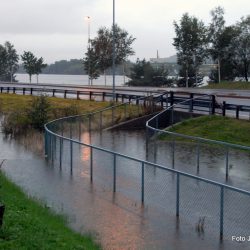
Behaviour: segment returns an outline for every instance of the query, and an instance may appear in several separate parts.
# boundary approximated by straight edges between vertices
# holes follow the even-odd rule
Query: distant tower
[[[157,59],[159,59],[159,54],[157,49]]]

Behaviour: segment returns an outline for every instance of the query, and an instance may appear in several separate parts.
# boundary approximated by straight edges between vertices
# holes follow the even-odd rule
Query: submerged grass
[[[44,206],[29,198],[15,185],[9,181],[0,170],[0,202],[4,203],[6,208],[5,207],[4,222],[2,228],[0,228],[0,249],[8,250],[12,250],[16,249],[20,250],[45,249],[63,249],[67,250],[74,249],[101,249],[98,245],[94,243],[91,237],[83,236],[66,227],[65,219],[63,217],[56,215]]]
[[[246,146],[250,146],[250,121],[244,120],[237,120],[232,118],[217,116],[202,116],[197,118],[189,119],[178,124],[169,129],[169,131],[187,135],[200,137],[214,140],[223,141],[235,144],[245,145]],[[170,135],[161,135],[159,139],[165,140],[170,139]],[[177,137],[177,140],[182,140],[182,137]],[[187,139],[183,139],[187,141]]]

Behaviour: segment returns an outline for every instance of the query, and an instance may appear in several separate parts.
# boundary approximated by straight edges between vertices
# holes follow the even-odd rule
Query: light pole
[[[113,0],[113,27],[112,25],[113,29],[112,46],[112,64],[113,80],[112,90],[113,96],[113,104],[115,101],[115,56],[116,58],[115,51],[115,0]]]
[[[88,85],[90,85],[90,16],[86,16],[85,19],[87,21],[88,25]]]

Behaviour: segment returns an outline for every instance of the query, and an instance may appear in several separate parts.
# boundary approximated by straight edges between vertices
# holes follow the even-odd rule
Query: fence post
[[[52,97],[55,97],[55,89],[53,89],[52,92]]]
[[[70,142],[70,165],[71,175],[73,171],[73,143],[71,139]]]
[[[142,162],[142,166],[141,179],[142,177],[141,182],[141,202],[144,206],[144,162]]]
[[[239,115],[240,107],[238,104],[236,107],[236,119],[239,119]]]
[[[64,99],[68,98],[67,97],[67,90],[64,90]]]
[[[222,241],[223,237],[223,226],[224,222],[223,224],[224,220],[224,188],[225,187],[221,186],[220,195],[220,238]]]
[[[93,149],[94,148],[90,147],[90,178],[91,184],[93,181]]]
[[[62,147],[63,149],[62,140],[64,139],[60,138],[60,147],[59,151],[60,149],[60,154],[59,159],[60,157],[59,162],[59,166],[61,170],[62,167]]]
[[[116,102],[118,102],[119,95],[120,94],[116,93]]]
[[[175,140],[173,137],[172,146],[172,166],[173,170],[175,168],[174,164],[175,166]]]
[[[77,100],[81,99],[80,98],[79,96],[80,92],[78,90],[77,93]]]
[[[116,192],[116,155],[117,154],[113,153],[113,192]]]
[[[179,203],[180,189],[180,175],[181,174],[177,173],[177,177],[176,188],[176,216],[179,217]]]
[[[227,146],[226,151],[226,179],[228,179],[229,171],[229,150]]]
[[[222,115],[225,116],[226,114],[226,103],[227,102],[223,101],[222,111]]]
[[[16,89],[17,88],[13,87],[13,94],[15,94]]]
[[[89,99],[91,102],[92,98],[92,91],[90,91],[89,94]]]
[[[107,93],[103,92],[102,95],[102,100],[104,103],[105,99],[105,94]]]
[[[30,95],[33,95],[33,88],[30,88]]]
[[[197,143],[197,172],[199,172],[199,168],[200,158],[200,144],[198,140]]]
[[[211,97],[211,113],[212,115],[215,114],[215,97],[213,94]]]
[[[170,106],[173,106],[174,102],[174,92],[172,91],[170,91]]]
[[[190,93],[190,99],[189,112],[193,112],[193,100],[194,94],[192,93]]]
[[[100,115],[99,120],[100,118],[99,123],[99,127],[100,125],[99,129],[102,130],[102,112],[101,110]]]
[[[24,87],[23,89],[23,95],[25,95],[25,93],[26,89]]]

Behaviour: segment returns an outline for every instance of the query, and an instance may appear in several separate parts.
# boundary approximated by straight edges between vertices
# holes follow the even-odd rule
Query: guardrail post
[[[177,173],[176,189],[176,216],[179,217],[179,206],[180,200],[179,202],[180,194],[180,175],[181,174]]]
[[[1,87],[1,94],[3,91],[3,87]]]
[[[197,174],[199,172],[200,158],[200,144],[198,140],[197,142]]]
[[[229,150],[227,146],[226,151],[226,179],[228,179],[229,173]]]
[[[226,114],[226,103],[227,102],[223,101],[222,110],[222,115],[225,116]]]
[[[9,87],[7,87],[7,93],[9,93]]]
[[[52,97],[55,97],[55,89],[53,89],[52,92]]]
[[[23,89],[23,95],[25,95],[25,93],[26,89],[24,87]]]
[[[122,94],[122,103],[124,103],[124,94]]]
[[[90,147],[90,178],[91,184],[93,181],[93,149],[94,148]]]
[[[163,95],[161,95],[160,98],[161,107],[163,110]]]
[[[80,92],[78,90],[77,93],[77,100],[81,99],[80,98],[79,96]]]
[[[91,90],[89,93],[89,99],[91,102],[92,98],[92,94],[93,94]]]
[[[67,90],[64,90],[64,99],[68,98],[67,97]]]
[[[240,107],[238,104],[236,107],[236,119],[239,119],[239,115]]]
[[[102,95],[102,100],[104,103],[105,99],[105,94],[107,93],[103,92]]]
[[[116,102],[118,102],[119,95],[120,94],[116,93]]]
[[[171,125],[173,128],[174,120],[174,106],[172,106],[171,109]]]
[[[140,97],[136,96],[136,105],[139,105],[139,98]]]
[[[220,195],[220,238],[222,241],[223,237],[223,232],[224,216],[224,188],[225,187],[221,186]]]
[[[166,100],[165,98],[166,102],[166,109],[168,106],[168,93],[165,94],[166,98],[165,96]]]
[[[113,192],[116,192],[116,155],[117,154],[113,153]]]
[[[189,112],[193,112],[193,102],[194,94],[192,93],[190,93],[190,101],[189,108]]]
[[[142,177],[141,182],[141,202],[144,206],[144,162],[142,162],[142,166],[141,171],[142,169],[141,175],[141,179]]]
[[[33,95],[33,88],[30,88],[30,95]]]
[[[13,87],[13,94],[15,94],[16,89],[17,88]]]

